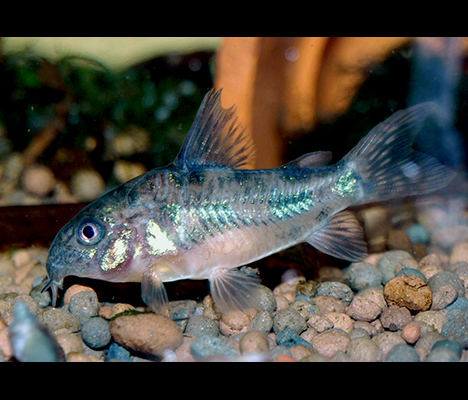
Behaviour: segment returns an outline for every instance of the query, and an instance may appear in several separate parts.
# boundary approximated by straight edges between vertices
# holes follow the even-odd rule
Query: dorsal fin
[[[188,169],[195,166],[226,166],[237,169],[253,168],[255,155],[253,141],[238,122],[235,112],[235,106],[225,110],[221,105],[220,99],[222,90],[215,92],[213,88],[206,94],[179,153],[173,163],[183,169]]]

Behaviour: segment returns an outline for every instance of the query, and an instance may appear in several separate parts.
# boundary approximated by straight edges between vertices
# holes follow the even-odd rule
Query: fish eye
[[[98,242],[102,238],[103,234],[103,229],[102,225],[94,221],[84,221],[80,226],[78,230],[78,237],[81,242],[85,244],[94,244]]]

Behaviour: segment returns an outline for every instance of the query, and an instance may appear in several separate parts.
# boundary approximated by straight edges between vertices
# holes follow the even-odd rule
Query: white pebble
[[[89,169],[80,169],[73,174],[71,180],[70,184],[72,192],[76,196],[82,201],[91,201],[97,199],[103,192],[105,188],[105,183],[101,175],[97,172],[93,170]]]

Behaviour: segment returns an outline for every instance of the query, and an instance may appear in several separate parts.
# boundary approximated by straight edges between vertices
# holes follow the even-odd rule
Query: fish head
[[[98,279],[108,281],[126,281],[130,270],[134,249],[133,242],[136,235],[136,231],[121,219],[118,212],[107,204],[101,199],[80,212],[59,231],[50,247],[46,266],[48,277],[48,281],[43,290],[51,288],[54,306],[56,304],[57,294],[57,289],[62,287],[64,278],[71,275],[79,277]]]

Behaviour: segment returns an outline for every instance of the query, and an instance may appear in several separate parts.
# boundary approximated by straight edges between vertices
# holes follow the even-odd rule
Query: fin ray
[[[354,262],[363,260],[367,255],[367,246],[364,240],[364,232],[356,218],[350,211],[342,211],[332,216],[326,225],[319,230],[310,235],[307,241],[308,243],[322,252],[338,258]]]
[[[238,270],[217,269],[209,277],[211,295],[216,305],[223,313],[233,309],[238,309],[242,310],[251,307],[256,307],[259,301],[257,290],[260,287],[258,278],[246,274]]]
[[[167,293],[163,283],[156,273],[155,268],[149,267],[143,274],[141,288],[141,295],[144,302],[157,314],[166,315],[168,311],[167,305],[168,301]]]
[[[428,102],[418,104],[407,109],[398,111],[375,127],[342,160],[354,165],[358,174],[362,178],[364,193],[363,202],[383,201],[396,197],[418,195],[428,193],[446,186],[455,176],[455,172],[430,156],[413,150],[412,145],[423,125],[424,119],[437,112],[435,103]]]
[[[225,110],[221,105],[220,97],[222,89],[216,92],[212,89],[206,95],[178,155],[173,164],[185,169],[195,166],[225,166],[237,169],[253,168],[255,159],[255,152],[252,138],[248,135],[238,121],[235,106]]]

